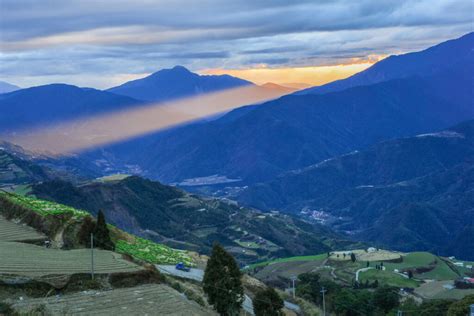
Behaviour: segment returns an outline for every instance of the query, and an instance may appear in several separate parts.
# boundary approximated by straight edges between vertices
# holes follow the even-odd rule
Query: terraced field
[[[15,223],[11,221],[6,220],[5,218],[0,215],[0,241],[19,241],[17,242],[24,241],[41,241],[46,239],[46,237],[30,227],[25,225]]]
[[[6,242],[0,241],[0,274],[12,274],[33,277],[37,277],[49,275],[59,275],[81,273],[89,273],[91,266],[91,257],[89,249],[63,250],[46,248],[29,244],[13,242]],[[142,270],[140,266],[122,259],[121,255],[110,251],[94,249],[94,268],[96,273],[128,272]]]
[[[359,282],[363,284],[367,279],[370,283],[377,279],[380,284],[385,285],[399,287],[404,287],[415,288],[419,286],[419,282],[415,281],[416,280],[406,278],[398,274],[394,273],[390,271],[385,271],[373,269],[363,272],[361,272],[359,278]]]
[[[20,300],[12,302],[15,309],[22,314],[30,312],[34,307],[44,306],[46,315],[155,315],[215,315],[211,310],[205,309],[200,306],[196,303],[188,300],[176,291],[171,288],[161,284],[150,284],[136,287],[110,290],[101,292],[91,291],[80,292],[63,296],[59,298],[54,297]]]
[[[323,254],[304,256],[298,256],[282,258],[278,258],[276,259],[263,262],[261,262],[249,265],[249,268],[254,268],[256,267],[269,265],[277,263],[289,262],[293,262],[298,261],[296,262],[311,261],[320,261],[324,260],[327,256],[327,255],[328,254],[324,253]]]
[[[2,191],[0,191],[0,196],[5,198],[16,204],[18,204],[35,212],[43,216],[50,215],[57,215],[67,213],[71,214],[78,217],[82,217],[90,214],[85,211],[76,209],[68,206],[44,200],[40,200],[32,197],[22,196],[17,194],[13,194]]]

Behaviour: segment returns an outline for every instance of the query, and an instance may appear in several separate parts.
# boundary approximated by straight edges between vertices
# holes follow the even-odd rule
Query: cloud
[[[472,31],[473,3],[469,0],[396,0],[374,1],[331,0],[303,1],[270,0],[256,1],[184,0],[180,1],[162,0],[117,0],[113,2],[102,0],[21,0],[1,0],[0,5],[0,72],[5,80],[10,79],[24,86],[53,79],[75,84],[87,83],[87,77],[98,87],[109,86],[112,77],[151,72],[180,63],[194,70],[210,68],[246,68],[263,64],[274,67],[332,65],[346,62],[352,58],[363,58],[369,55],[383,55],[417,50]],[[97,76],[105,76],[101,83]]]

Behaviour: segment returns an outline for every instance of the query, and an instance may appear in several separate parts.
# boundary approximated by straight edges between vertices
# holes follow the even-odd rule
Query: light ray
[[[28,130],[19,131],[13,135],[3,135],[2,138],[32,151],[53,154],[68,154],[103,145],[114,143],[186,123],[231,110],[245,105],[258,103],[282,96],[283,92],[270,89],[263,89],[257,86],[246,86],[172,101],[146,105],[125,110],[82,119],[72,120],[53,125],[40,127]]]

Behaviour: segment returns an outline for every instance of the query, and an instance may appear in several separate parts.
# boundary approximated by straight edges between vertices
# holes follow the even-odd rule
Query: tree
[[[353,316],[368,315],[372,315],[374,308],[371,303],[372,295],[369,291],[365,290],[359,290],[341,289],[336,295],[334,299],[333,308],[337,315]]]
[[[96,225],[91,216],[86,216],[84,218],[78,233],[77,235],[77,239],[80,244],[85,246],[90,248],[91,233],[93,233]]]
[[[386,313],[387,313],[392,309],[398,306],[399,304],[399,297],[396,288],[384,286],[379,288],[374,292],[374,296],[373,299],[376,306],[380,309]]]
[[[447,315],[448,310],[452,304],[453,302],[452,300],[442,299],[434,299],[436,300],[431,300],[423,302],[419,307],[417,313],[417,315],[422,316],[443,316]],[[462,313],[461,315],[467,315],[466,313]]]
[[[366,267],[369,267],[370,266],[370,262],[368,261],[367,260]]]
[[[356,261],[356,257],[354,253],[351,253],[351,261],[354,262]]]
[[[108,229],[104,214],[103,214],[102,210],[99,210],[97,218],[97,222],[94,231],[94,241],[95,245],[94,246],[107,250],[115,250],[115,246],[110,237],[110,233]]]
[[[244,294],[241,279],[241,273],[235,260],[231,255],[226,252],[224,248],[217,243],[215,243],[213,247],[212,253],[206,267],[203,282],[203,288],[208,297],[208,301],[220,315],[224,315],[228,316],[233,315],[238,315],[244,299]]]
[[[258,292],[253,300],[253,305],[254,311],[256,316],[276,316],[283,315],[281,310],[284,306],[284,302],[273,288],[269,287],[266,289]]]
[[[379,283],[377,278],[372,284],[373,289],[374,288],[378,288],[379,284]]]
[[[409,279],[413,278],[413,274],[412,270],[408,270],[408,275]]]
[[[462,299],[456,302],[452,303],[448,310],[447,315],[450,316],[457,316],[468,315],[469,311],[470,305],[474,304],[474,294],[472,294],[466,296]]]

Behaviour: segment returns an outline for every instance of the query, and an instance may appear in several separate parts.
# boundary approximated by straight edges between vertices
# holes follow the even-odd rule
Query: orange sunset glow
[[[226,74],[248,80],[258,84],[263,84],[269,82],[280,84],[293,83],[302,83],[311,86],[321,85],[336,80],[346,78],[371,66],[377,61],[387,57],[381,56],[375,60],[371,60],[363,62],[356,62],[348,64],[321,66],[295,67],[275,68],[270,68],[264,65],[260,67],[241,69],[226,69],[218,68],[199,71],[200,74],[217,75]]]

